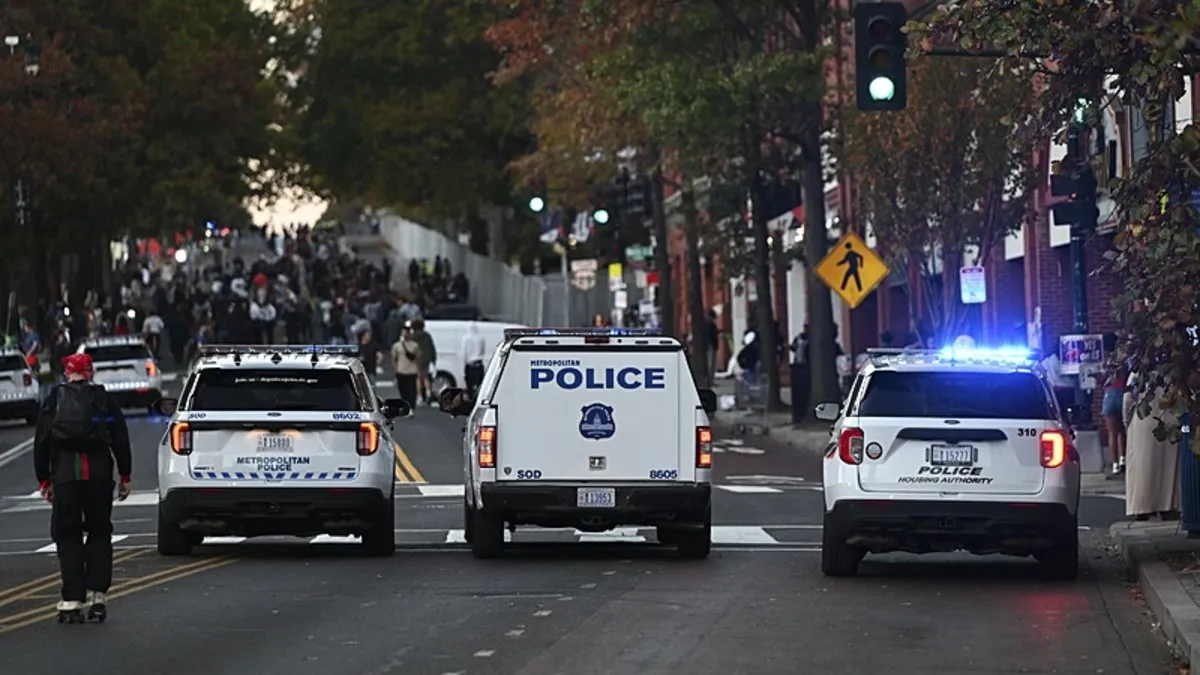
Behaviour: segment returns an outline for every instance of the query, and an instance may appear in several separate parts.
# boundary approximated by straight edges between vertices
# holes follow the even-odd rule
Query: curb
[[[1110,527],[1110,535],[1118,542],[1122,557],[1128,566],[1130,579],[1139,584],[1152,611],[1157,618],[1172,650],[1191,664],[1200,664],[1200,608],[1165,562],[1159,560],[1155,546],[1149,539],[1143,536],[1121,534],[1128,530],[1128,522],[1117,522]]]

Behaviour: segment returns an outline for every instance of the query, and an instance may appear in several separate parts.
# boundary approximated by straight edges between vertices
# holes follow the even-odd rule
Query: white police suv
[[[0,348],[0,419],[23,419],[29,424],[36,424],[39,412],[39,396],[40,386],[36,374],[29,366],[22,350],[15,348]]]
[[[824,465],[823,573],[830,576],[853,576],[866,553],[967,551],[977,554],[997,553],[1036,557],[1049,577],[1066,580],[1076,577],[1078,566],[1077,510],[1080,492],[1080,465],[1066,411],[1059,410],[1045,374],[1024,349],[948,349],[940,351],[870,350],[869,360],[859,371],[843,404],[824,402],[815,408],[817,418],[835,422]]]
[[[446,389],[438,399],[442,411],[470,418],[464,430],[466,537],[476,558],[495,557],[503,552],[506,526],[572,527],[585,532],[602,532],[624,525],[656,526],[660,543],[676,545],[682,557],[706,558],[711,548],[711,503],[712,435],[707,414],[717,407],[714,393],[696,388],[680,342],[652,331],[631,329],[533,329],[506,329],[504,342],[493,354],[476,401],[466,400],[462,389]]]
[[[94,381],[102,386],[117,399],[122,408],[139,408],[150,409],[162,396],[162,375],[154,356],[142,336],[133,335],[129,336],[112,336],[83,340],[76,352],[91,355],[95,368]]]
[[[200,356],[190,372],[179,399],[163,399],[157,407],[172,418],[158,452],[158,551],[164,555],[185,555],[206,536],[319,535],[361,536],[367,554],[383,556],[394,554],[394,487],[395,445],[390,432],[394,419],[411,414],[410,405],[401,399],[379,400],[353,346],[310,347],[214,345],[200,347]]]

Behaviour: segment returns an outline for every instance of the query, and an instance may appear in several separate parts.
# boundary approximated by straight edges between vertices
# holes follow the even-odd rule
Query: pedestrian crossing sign
[[[836,245],[817,266],[816,275],[835,292],[852,309],[857,308],[888,275],[890,270],[885,262],[856,234],[849,232],[840,239]]]

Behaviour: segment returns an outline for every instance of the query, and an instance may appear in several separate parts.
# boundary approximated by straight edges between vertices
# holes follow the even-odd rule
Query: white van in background
[[[462,343],[468,327],[473,321],[457,320],[426,319],[426,329],[433,339],[437,353],[436,366],[433,370],[433,392],[435,396],[448,387],[465,387],[464,377],[465,365],[462,361]],[[489,355],[504,341],[504,330],[528,327],[520,324],[485,321],[475,321],[478,334],[483,338]]]

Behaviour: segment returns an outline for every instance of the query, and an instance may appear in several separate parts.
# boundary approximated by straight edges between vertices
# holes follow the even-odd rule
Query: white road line
[[[764,486],[740,485],[715,485],[716,488],[727,492],[743,494],[767,494],[782,493],[783,490],[776,488]]]
[[[0,454],[0,467],[3,467],[15,461],[21,457],[32,448],[35,439],[31,437],[12,447]]]
[[[613,543],[617,542],[626,543],[643,543],[646,541],[645,537],[638,534],[640,528],[634,527],[622,527],[607,532],[597,533],[589,533],[576,530],[574,531],[579,542],[598,542]]]
[[[460,484],[448,485],[432,485],[425,484],[417,486],[421,495],[427,497],[456,497],[465,495],[465,486]]]
[[[36,550],[35,553],[56,553],[57,549],[56,544],[52,543]],[[128,535],[112,535],[111,542],[115,544],[128,538]]]
[[[781,544],[762,527],[730,526],[712,526],[712,543],[726,545],[777,545]]]

